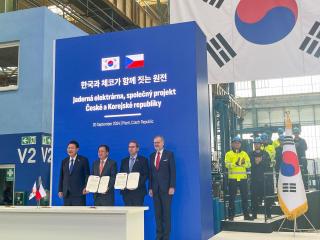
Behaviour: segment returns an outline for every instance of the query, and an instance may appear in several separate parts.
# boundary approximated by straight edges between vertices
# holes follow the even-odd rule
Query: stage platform
[[[283,232],[263,233],[259,233],[237,232],[233,232],[223,231],[218,234],[209,240],[233,240],[237,239],[254,240],[320,240],[320,234],[319,232],[315,233],[296,233],[294,236],[294,233],[290,232]]]

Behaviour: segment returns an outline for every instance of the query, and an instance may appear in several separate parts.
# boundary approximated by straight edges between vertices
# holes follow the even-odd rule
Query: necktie
[[[71,159],[71,163],[69,169],[69,171],[71,174],[74,166],[74,159]]]
[[[131,172],[134,164],[135,162],[135,161],[134,157],[130,157],[129,166],[129,171]]]
[[[101,160],[100,163],[99,169],[99,173],[101,176],[104,166],[104,161]]]
[[[156,164],[156,169],[159,170],[160,164],[160,152],[157,153]]]

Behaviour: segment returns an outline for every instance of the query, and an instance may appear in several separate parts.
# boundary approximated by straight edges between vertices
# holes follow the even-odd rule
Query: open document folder
[[[91,175],[88,179],[86,189],[88,192],[95,193],[106,193],[108,190],[108,186],[110,178],[109,176],[102,176],[102,177]]]
[[[116,175],[116,179],[114,188],[116,189],[125,190],[123,189],[133,190],[137,189],[139,184],[140,173],[136,172],[135,172],[127,174],[128,173],[119,173]]]

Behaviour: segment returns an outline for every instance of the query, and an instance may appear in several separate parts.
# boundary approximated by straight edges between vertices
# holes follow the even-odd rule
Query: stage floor
[[[257,233],[237,232],[233,232],[223,231],[218,234],[209,240],[233,240],[237,239],[256,240],[320,240],[320,232],[314,233],[297,233],[296,232],[295,237],[293,233],[281,232],[274,232],[269,234],[265,233]]]

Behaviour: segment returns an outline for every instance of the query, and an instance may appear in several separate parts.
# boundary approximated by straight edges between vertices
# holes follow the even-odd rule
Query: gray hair
[[[156,135],[154,138],[154,139],[159,138],[163,141],[164,144],[165,140],[164,137],[160,135]]]

